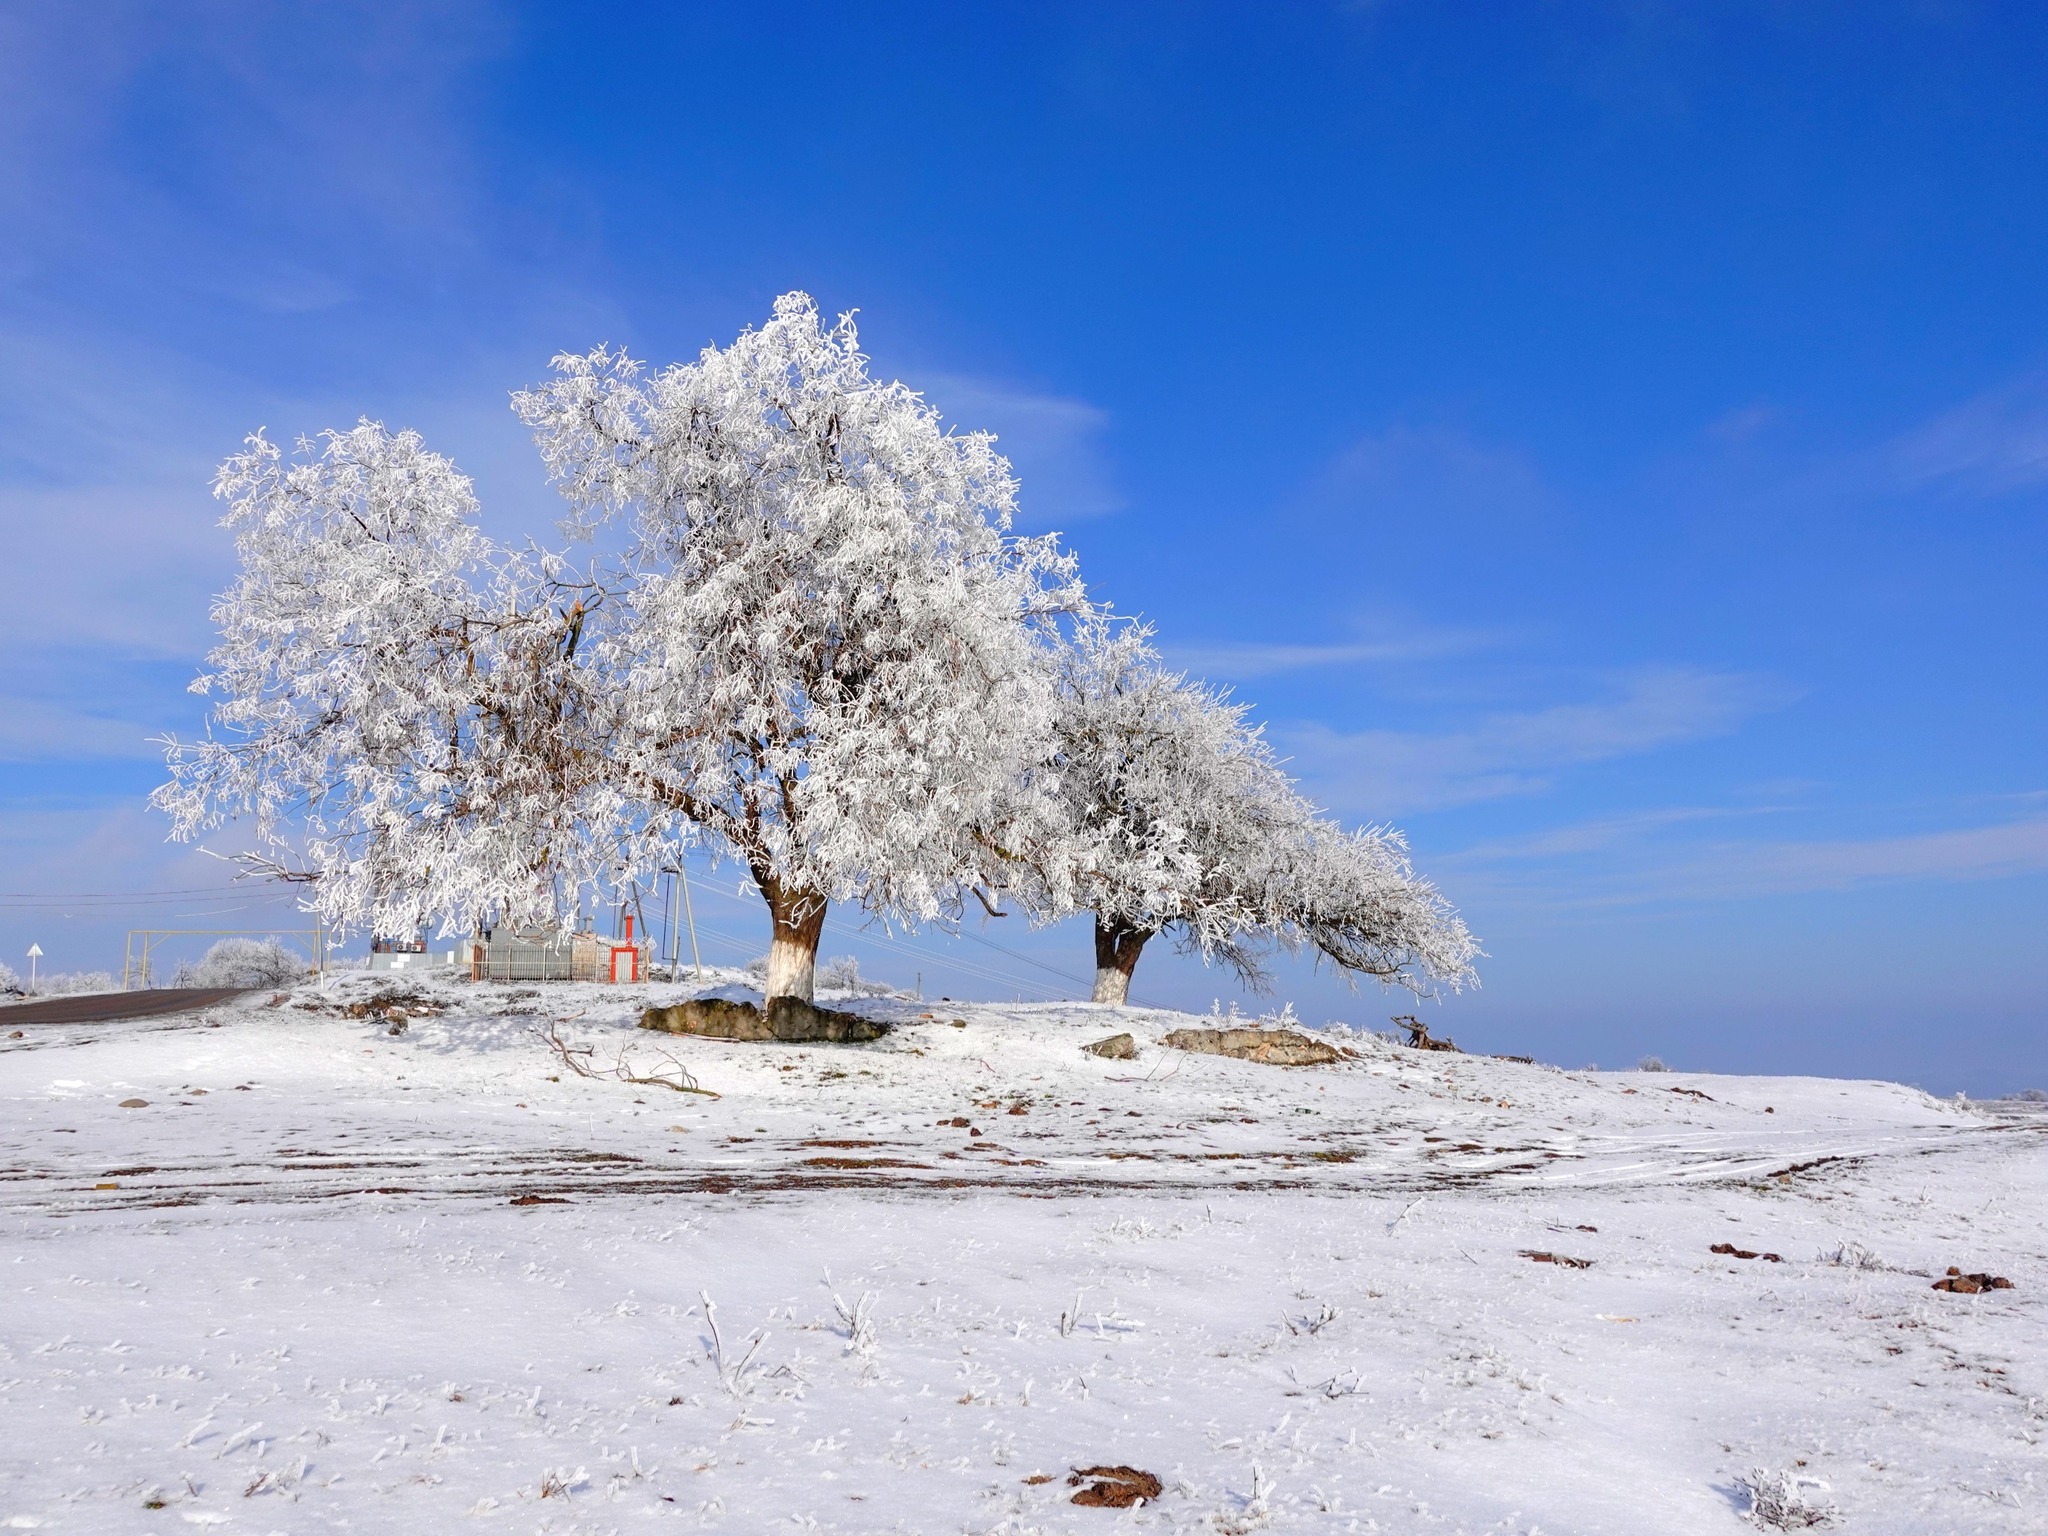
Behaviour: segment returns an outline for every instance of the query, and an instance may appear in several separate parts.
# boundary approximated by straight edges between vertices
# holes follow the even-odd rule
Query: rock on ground
[[[863,1043],[881,1038],[891,1027],[886,1023],[839,1010],[818,1007],[801,999],[782,997],[770,1000],[765,1010],[749,1002],[712,997],[646,1010],[639,1021],[641,1029],[739,1041],[795,1043]]]
[[[1220,1055],[1261,1064],[1289,1066],[1324,1065],[1341,1060],[1339,1052],[1325,1042],[1317,1041],[1295,1031],[1248,1028],[1225,1029],[1207,1028],[1181,1028],[1166,1035],[1161,1043],[1177,1049],[1204,1054]]]

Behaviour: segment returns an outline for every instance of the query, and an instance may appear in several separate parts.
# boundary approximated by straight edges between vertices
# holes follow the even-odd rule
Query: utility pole
[[[677,868],[683,896],[686,918],[690,934],[696,978],[700,982],[704,979],[698,942],[686,871],[679,861]]]

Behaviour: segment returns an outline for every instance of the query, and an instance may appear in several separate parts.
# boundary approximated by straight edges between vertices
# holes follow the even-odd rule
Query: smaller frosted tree
[[[264,873],[299,881],[331,927],[405,933],[460,917],[546,923],[617,867],[621,803],[605,772],[610,700],[592,688],[579,648],[595,593],[555,559],[500,550],[477,531],[471,483],[416,435],[369,423],[299,443],[291,460],[259,433],[223,465],[214,484],[237,540],[242,569],[212,611],[222,637],[192,690],[217,698],[204,739],[166,744],[171,779],[151,797],[184,840],[241,819],[256,846],[245,860]]]
[[[1171,930],[1185,950],[1229,964],[1249,985],[1263,986],[1267,949],[1308,945],[1344,969],[1420,989],[1469,980],[1476,945],[1444,900],[1410,869],[1399,833],[1381,829],[1350,832],[1319,816],[1286,777],[1260,732],[1245,725],[1246,710],[1216,690],[1162,668],[1145,628],[1092,615],[1062,644],[1056,755],[1051,769],[1065,818],[1059,835],[1019,862],[1012,882],[1041,914],[1080,909],[1094,914],[1097,1002],[1123,1004],[1142,949],[1154,936]]]

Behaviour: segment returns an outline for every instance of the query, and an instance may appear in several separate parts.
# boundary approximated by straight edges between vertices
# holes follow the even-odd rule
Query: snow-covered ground
[[[1581,1072],[1403,1049],[1361,1033],[1340,1066],[1293,1070],[1172,1052],[1154,1042],[1186,1017],[1081,1006],[858,1004],[902,1026],[872,1046],[743,1046],[634,1031],[640,1007],[686,989],[428,984],[448,1011],[391,1028],[333,1006],[414,978],[354,976],[273,1004],[268,996],[178,1019],[0,1032],[0,1528],[66,1531],[1036,1531],[1739,1532],[1752,1468],[1789,1473],[1849,1531],[2048,1530],[2047,1119],[1872,1082]],[[667,1052],[718,1098],[574,1076],[536,1032],[556,1020],[564,1040],[651,1070]],[[1155,1472],[1162,1498],[1126,1513],[1071,1505],[1070,1471],[1099,1463]],[[2015,1288],[1968,1297],[1929,1289],[1950,1264],[2010,1276]],[[1095,1059],[1079,1045],[1128,1028],[1142,1045],[1135,1063]]]

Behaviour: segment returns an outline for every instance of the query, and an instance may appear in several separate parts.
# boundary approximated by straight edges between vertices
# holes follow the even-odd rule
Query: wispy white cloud
[[[1893,443],[1884,456],[1889,467],[1907,488],[1927,486],[1996,496],[2048,483],[2048,378],[2030,377],[1973,398],[1941,414]]]
[[[1664,808],[1594,818],[1516,836],[1489,840],[1444,856],[1446,865],[1481,867],[1541,863],[1601,854],[1640,846],[1645,839],[1674,828],[1736,817],[1771,814],[1775,807],[1736,808],[1689,806]]]
[[[1292,757],[1295,770],[1315,792],[1338,808],[1375,817],[1545,791],[1564,770],[1730,733],[1758,713],[1790,702],[1794,692],[1779,681],[1753,675],[1679,667],[1639,669],[1616,680],[1603,698],[1521,712],[1497,712],[1463,728],[1432,732],[1369,731],[1345,733],[1318,723],[1294,723],[1274,731]]]
[[[161,749],[150,744],[150,737],[162,733],[137,720],[44,700],[26,699],[16,696],[0,701],[0,762],[75,761],[86,759],[147,759],[160,757]]]
[[[1556,498],[1533,460],[1518,450],[1483,440],[1456,426],[1399,424],[1357,440],[1332,460],[1309,493],[1316,501],[1348,505],[1403,518],[1428,517],[1497,526],[1526,521],[1555,505]]]
[[[1876,884],[1971,882],[2048,873],[2048,816],[2024,815],[1977,825],[1866,837],[1821,838],[1699,836],[1700,832],[1755,817],[1793,815],[1795,807],[1682,807],[1595,818],[1515,838],[1491,840],[1442,856],[1437,862],[1468,895],[1485,890],[1499,900],[1551,910],[1728,901],[1843,891]]]
[[[1971,881],[2048,872],[2048,819],[2034,818],[1981,826],[1857,840],[1818,840],[1729,844],[1712,848],[1668,871],[1672,893],[1731,896],[1844,890],[1872,883],[1922,880]]]
[[[964,430],[991,430],[1020,478],[1020,519],[1036,527],[1056,527],[1121,511],[1127,502],[1119,490],[1103,442],[1109,426],[1108,413],[1081,399],[1032,391],[1000,380],[953,374],[921,374],[914,382],[947,420]]]
[[[88,260],[105,275],[147,273],[264,308],[322,306],[347,292],[347,276],[314,269],[290,252],[352,252],[356,263],[401,262],[414,271],[473,248],[478,220],[473,157],[460,110],[478,66],[505,45],[510,32],[504,12],[482,0],[433,0],[398,8],[345,1],[310,13],[230,0],[170,13],[145,5],[17,7],[0,19],[0,202],[29,243],[16,254],[30,264]],[[123,140],[137,98],[169,80],[181,80],[206,101],[206,111],[156,116],[149,138]],[[177,161],[180,196],[168,195],[158,170],[166,157]]]
[[[1164,646],[1168,660],[1177,667],[1220,680],[1242,680],[1331,667],[1368,666],[1434,660],[1473,653],[1496,644],[1501,637],[1497,633],[1473,629],[1436,628],[1419,625],[1397,633],[1322,643],[1244,642],[1216,642]]]

